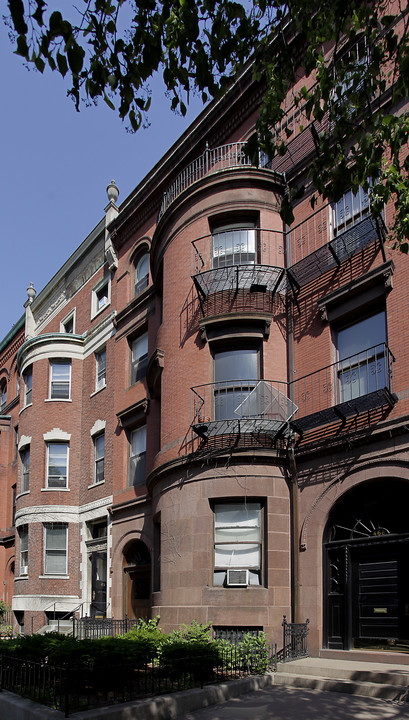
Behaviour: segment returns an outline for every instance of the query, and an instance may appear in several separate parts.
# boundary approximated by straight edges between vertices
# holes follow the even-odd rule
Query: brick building
[[[372,219],[370,195],[348,191],[338,203],[320,203],[312,213],[309,189],[295,207],[295,224],[285,228],[278,212],[283,191],[306,174],[315,143],[302,109],[288,106],[281,131],[293,130],[286,155],[252,165],[242,148],[254,128],[262,89],[246,70],[222,99],[209,106],[119,207],[116,183],[109,184],[106,215],[38,296],[30,286],[25,315],[0,345],[1,436],[0,457],[3,491],[0,571],[18,623],[28,632],[70,612],[119,618],[160,615],[164,630],[194,619],[213,623],[216,630],[264,629],[272,640],[279,640],[283,614],[298,620],[310,619],[310,644],[313,649],[408,645],[409,591],[406,569],[409,528],[405,510],[409,493],[408,417],[409,407],[407,258],[387,245],[392,209],[386,206],[382,221]]]

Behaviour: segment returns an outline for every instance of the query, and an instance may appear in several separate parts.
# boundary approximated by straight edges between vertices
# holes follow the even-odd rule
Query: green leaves
[[[22,0],[9,0],[8,5],[11,16],[12,21],[15,30],[17,34],[24,36],[28,32],[28,27],[25,21],[24,12],[24,5]]]
[[[405,253],[409,247],[409,193],[407,149],[409,134],[408,115],[394,116],[391,104],[405,102],[409,94],[409,25],[399,22],[384,0],[364,4],[339,0],[294,0],[290,5],[278,0],[251,0],[247,3],[225,0],[91,0],[59,10],[52,0],[8,0],[9,24],[14,32],[15,52],[42,72],[55,69],[70,82],[69,92],[79,110],[82,98],[95,102],[100,98],[136,131],[144,124],[150,101],[147,83],[155,72],[161,72],[168,91],[170,107],[184,115],[190,93],[198,89],[204,102],[221,96],[237,72],[252,58],[255,82],[265,91],[255,132],[247,143],[246,151],[256,164],[261,150],[271,158],[276,154],[287,156],[289,144],[301,133],[313,139],[314,151],[308,170],[314,189],[326,198],[339,198],[346,189],[374,178],[372,209],[379,214],[385,201],[395,202],[395,218],[392,234]],[[290,225],[298,188],[295,184],[286,190],[281,209],[282,220]],[[302,65],[305,79],[299,75]]]

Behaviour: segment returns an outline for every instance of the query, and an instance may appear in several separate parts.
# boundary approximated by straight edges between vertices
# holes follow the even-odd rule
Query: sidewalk
[[[409,703],[405,703],[354,696],[334,692],[311,690],[302,690],[294,688],[284,688],[277,685],[252,692],[216,705],[178,716],[178,720],[338,720],[392,720],[409,719]]]

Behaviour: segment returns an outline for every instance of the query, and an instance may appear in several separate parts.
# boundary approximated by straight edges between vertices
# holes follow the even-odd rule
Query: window
[[[50,361],[50,398],[59,400],[64,399],[70,399],[71,371],[71,361]]]
[[[235,411],[254,388],[258,377],[258,351],[254,348],[232,349],[214,353],[215,383],[214,399],[215,403],[215,420],[237,419],[238,415]]]
[[[131,352],[131,385],[145,377],[147,367],[148,351],[148,335],[146,332],[144,335],[132,341]]]
[[[24,388],[24,406],[31,404],[32,400],[32,366],[28,367],[23,374]]]
[[[94,483],[99,483],[104,481],[104,469],[105,447],[105,434],[103,433],[94,438]]]
[[[213,257],[212,264],[213,268],[217,268],[241,264],[254,264],[256,261],[256,231],[253,223],[239,223],[235,224],[231,224],[217,228],[212,234],[213,250]]]
[[[68,488],[68,470],[69,448],[68,443],[59,443],[49,442],[47,445],[47,488]]]
[[[28,525],[20,526],[18,530],[20,543],[20,575],[28,575]]]
[[[148,285],[149,281],[149,254],[145,253],[140,258],[137,263],[135,267],[135,276],[134,295],[136,296],[142,292]]]
[[[98,283],[98,285],[92,290],[92,303],[91,316],[93,317],[100,312],[107,306],[110,304],[111,298],[111,287],[110,278],[105,278]]]
[[[129,486],[135,486],[140,485],[145,483],[146,475],[146,425],[131,431],[130,456],[129,479]]]
[[[339,330],[337,334],[338,364],[338,374],[341,402],[345,402],[383,388],[388,385],[386,344],[386,321],[385,312],[382,311]]]
[[[6,406],[7,402],[7,384],[6,380],[3,380],[0,385],[0,410],[1,410]]]
[[[357,42],[340,53],[336,60],[334,68],[334,88],[331,94],[333,112],[335,115],[339,114],[340,103],[345,104],[347,94],[356,93],[362,91],[365,80],[365,72],[369,64],[369,52],[366,37],[362,36]],[[350,113],[354,108],[352,103]]]
[[[74,334],[74,314],[72,314],[72,315],[62,322],[62,332],[64,332],[70,334]]]
[[[44,525],[44,535],[45,533],[44,546],[45,550],[44,555],[44,574],[67,574],[67,545],[68,525],[61,523],[48,523]]]
[[[253,502],[237,502],[233,503],[214,504],[214,584],[219,586],[226,585],[261,585],[262,557],[262,527],[261,523],[262,513],[261,503]],[[228,572],[242,570],[248,572],[240,573]]]
[[[106,384],[106,352],[105,348],[95,353],[96,363],[96,390],[102,389]]]
[[[368,193],[364,191],[360,186],[356,194],[349,189],[338,202],[334,203],[332,207],[333,217],[333,231],[335,236],[343,232],[361,220],[369,214],[370,210],[370,202]]]
[[[30,446],[27,446],[20,451],[21,463],[21,492],[29,492],[29,485],[30,463]]]

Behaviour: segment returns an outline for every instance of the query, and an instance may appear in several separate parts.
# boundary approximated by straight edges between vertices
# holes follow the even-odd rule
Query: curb
[[[274,676],[272,672],[261,676],[252,676],[214,685],[183,691],[148,699],[131,701],[127,703],[96,708],[91,710],[70,714],[75,720],[129,720],[136,717],[140,720],[174,720],[179,716],[202,708],[221,703],[246,693],[274,685]],[[1,691],[0,696],[0,720],[60,720],[65,717],[63,712],[51,709],[7,691]]]

